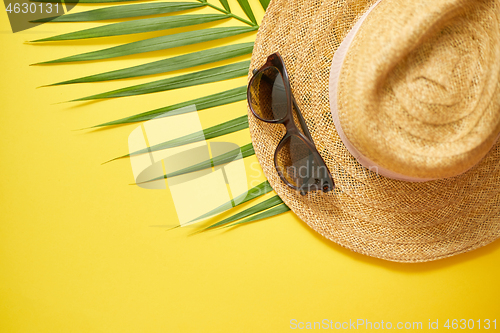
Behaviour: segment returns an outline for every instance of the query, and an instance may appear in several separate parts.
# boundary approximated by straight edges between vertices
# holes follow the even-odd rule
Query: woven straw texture
[[[477,164],[463,174],[450,178],[420,183],[403,182],[383,177],[362,167],[348,152],[338,135],[331,116],[329,102],[329,77],[332,58],[343,39],[358,19],[376,1],[370,0],[272,0],[257,36],[250,69],[259,68],[270,54],[279,51],[285,62],[293,92],[318,149],[331,172],[336,184],[336,190],[328,193],[316,192],[302,196],[285,185],[280,179],[274,167],[273,156],[276,147],[285,133],[284,126],[260,122],[249,113],[250,130],[257,157],[272,187],[295,214],[321,235],[351,250],[371,256],[398,262],[421,262],[439,259],[469,251],[492,242],[500,236],[500,144],[495,144]],[[425,122],[430,120],[441,126],[449,120],[438,118],[428,107],[433,98],[444,98],[435,91],[425,91],[423,100],[406,102],[411,103],[423,102],[413,116],[423,126],[395,126],[400,130],[417,131],[417,137],[430,134],[433,140],[444,142],[459,138],[465,131],[460,119],[467,116],[482,119],[492,113],[486,105],[481,110],[484,116],[471,115],[476,108],[467,105],[457,109],[456,124],[439,129],[445,138],[439,141]],[[392,114],[383,114],[385,124],[402,122],[398,93],[405,94],[405,86],[397,82],[416,71],[428,69],[407,63],[416,55],[410,51],[409,58],[401,56],[378,85],[388,90],[388,101],[379,99],[376,103],[390,103],[392,97],[397,99],[392,106]],[[493,1],[484,1],[473,8],[488,7],[498,25],[498,9]],[[359,120],[345,117],[342,124],[347,126],[350,140],[356,141],[356,127],[349,127],[349,121],[360,124]],[[383,0],[378,6],[386,10],[400,6],[396,0]],[[424,57],[426,42],[435,37],[436,32],[419,39]],[[489,92],[498,105],[499,83],[496,75],[495,92]],[[338,98],[343,103],[350,103],[350,99],[340,94],[352,92],[341,90]],[[497,129],[494,125],[488,136],[477,134],[486,142]],[[344,115],[358,111],[350,110],[343,104],[341,110]],[[349,79],[341,78],[340,87],[349,86]],[[348,55],[348,59],[354,64],[361,58]],[[440,22],[440,29],[444,30],[452,24]],[[485,55],[482,64],[487,64],[490,59]],[[368,33],[363,25],[359,33]],[[379,34],[383,33],[385,27],[379,26]],[[480,75],[491,68],[483,68]],[[480,88],[466,87],[468,91]],[[455,79],[465,81],[470,77]],[[489,47],[498,49],[498,44]],[[459,162],[460,168],[467,168]],[[412,90],[411,95],[419,95]],[[492,85],[486,82],[483,87]]]
[[[500,92],[498,88],[500,68],[500,41],[498,21],[498,2],[470,0],[422,0],[401,6],[395,6],[389,1],[382,1],[363,24],[346,56],[340,77],[338,101],[340,122],[347,137],[362,154],[381,166],[401,174],[422,178],[443,178],[456,176],[466,171],[479,162],[491,148],[497,137],[500,127]]]

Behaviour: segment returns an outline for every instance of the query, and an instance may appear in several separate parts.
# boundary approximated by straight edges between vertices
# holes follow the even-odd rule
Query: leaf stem
[[[258,25],[243,18],[216,6],[210,3],[205,0],[197,0],[200,2],[210,7],[236,19],[242,22],[251,26],[258,27]]]

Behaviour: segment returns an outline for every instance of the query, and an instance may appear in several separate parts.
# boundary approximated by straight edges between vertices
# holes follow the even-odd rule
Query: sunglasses
[[[253,70],[253,76],[249,83],[247,93],[247,100],[251,111],[256,118],[264,122],[282,124],[286,127],[286,133],[279,143],[274,154],[274,164],[279,176],[286,185],[298,191],[303,195],[309,192],[319,190],[326,192],[333,190],[335,186],[333,179],[324,161],[318,152],[299,108],[291,91],[291,87],[284,63],[278,52],[269,56],[265,64],[259,69]]]

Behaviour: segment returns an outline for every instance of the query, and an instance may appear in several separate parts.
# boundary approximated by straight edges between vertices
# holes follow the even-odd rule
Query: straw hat
[[[267,10],[255,43],[250,70],[260,68],[270,54],[278,51],[285,61],[293,93],[319,151],[334,178],[336,190],[328,193],[316,192],[303,196],[281,182],[274,166],[273,154],[285,131],[284,125],[261,122],[249,113],[250,130],[257,157],[272,187],[296,215],[321,235],[351,250],[371,256],[398,262],[423,262],[447,257],[472,250],[492,242],[500,236],[500,145],[497,141],[500,131],[500,0],[426,0],[412,1],[386,0],[272,0]]]

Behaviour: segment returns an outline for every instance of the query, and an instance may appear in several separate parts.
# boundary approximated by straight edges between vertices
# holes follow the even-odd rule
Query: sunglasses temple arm
[[[306,124],[299,108],[292,94],[292,102],[297,112],[297,116],[300,123],[302,129],[307,138],[313,142],[314,142]]]
[[[292,102],[297,112],[297,116],[300,123],[302,129],[307,138],[313,142],[312,136],[311,135],[306,124],[298,106],[293,95],[292,96]],[[253,76],[254,75],[260,70],[256,69],[253,69],[252,72]]]

